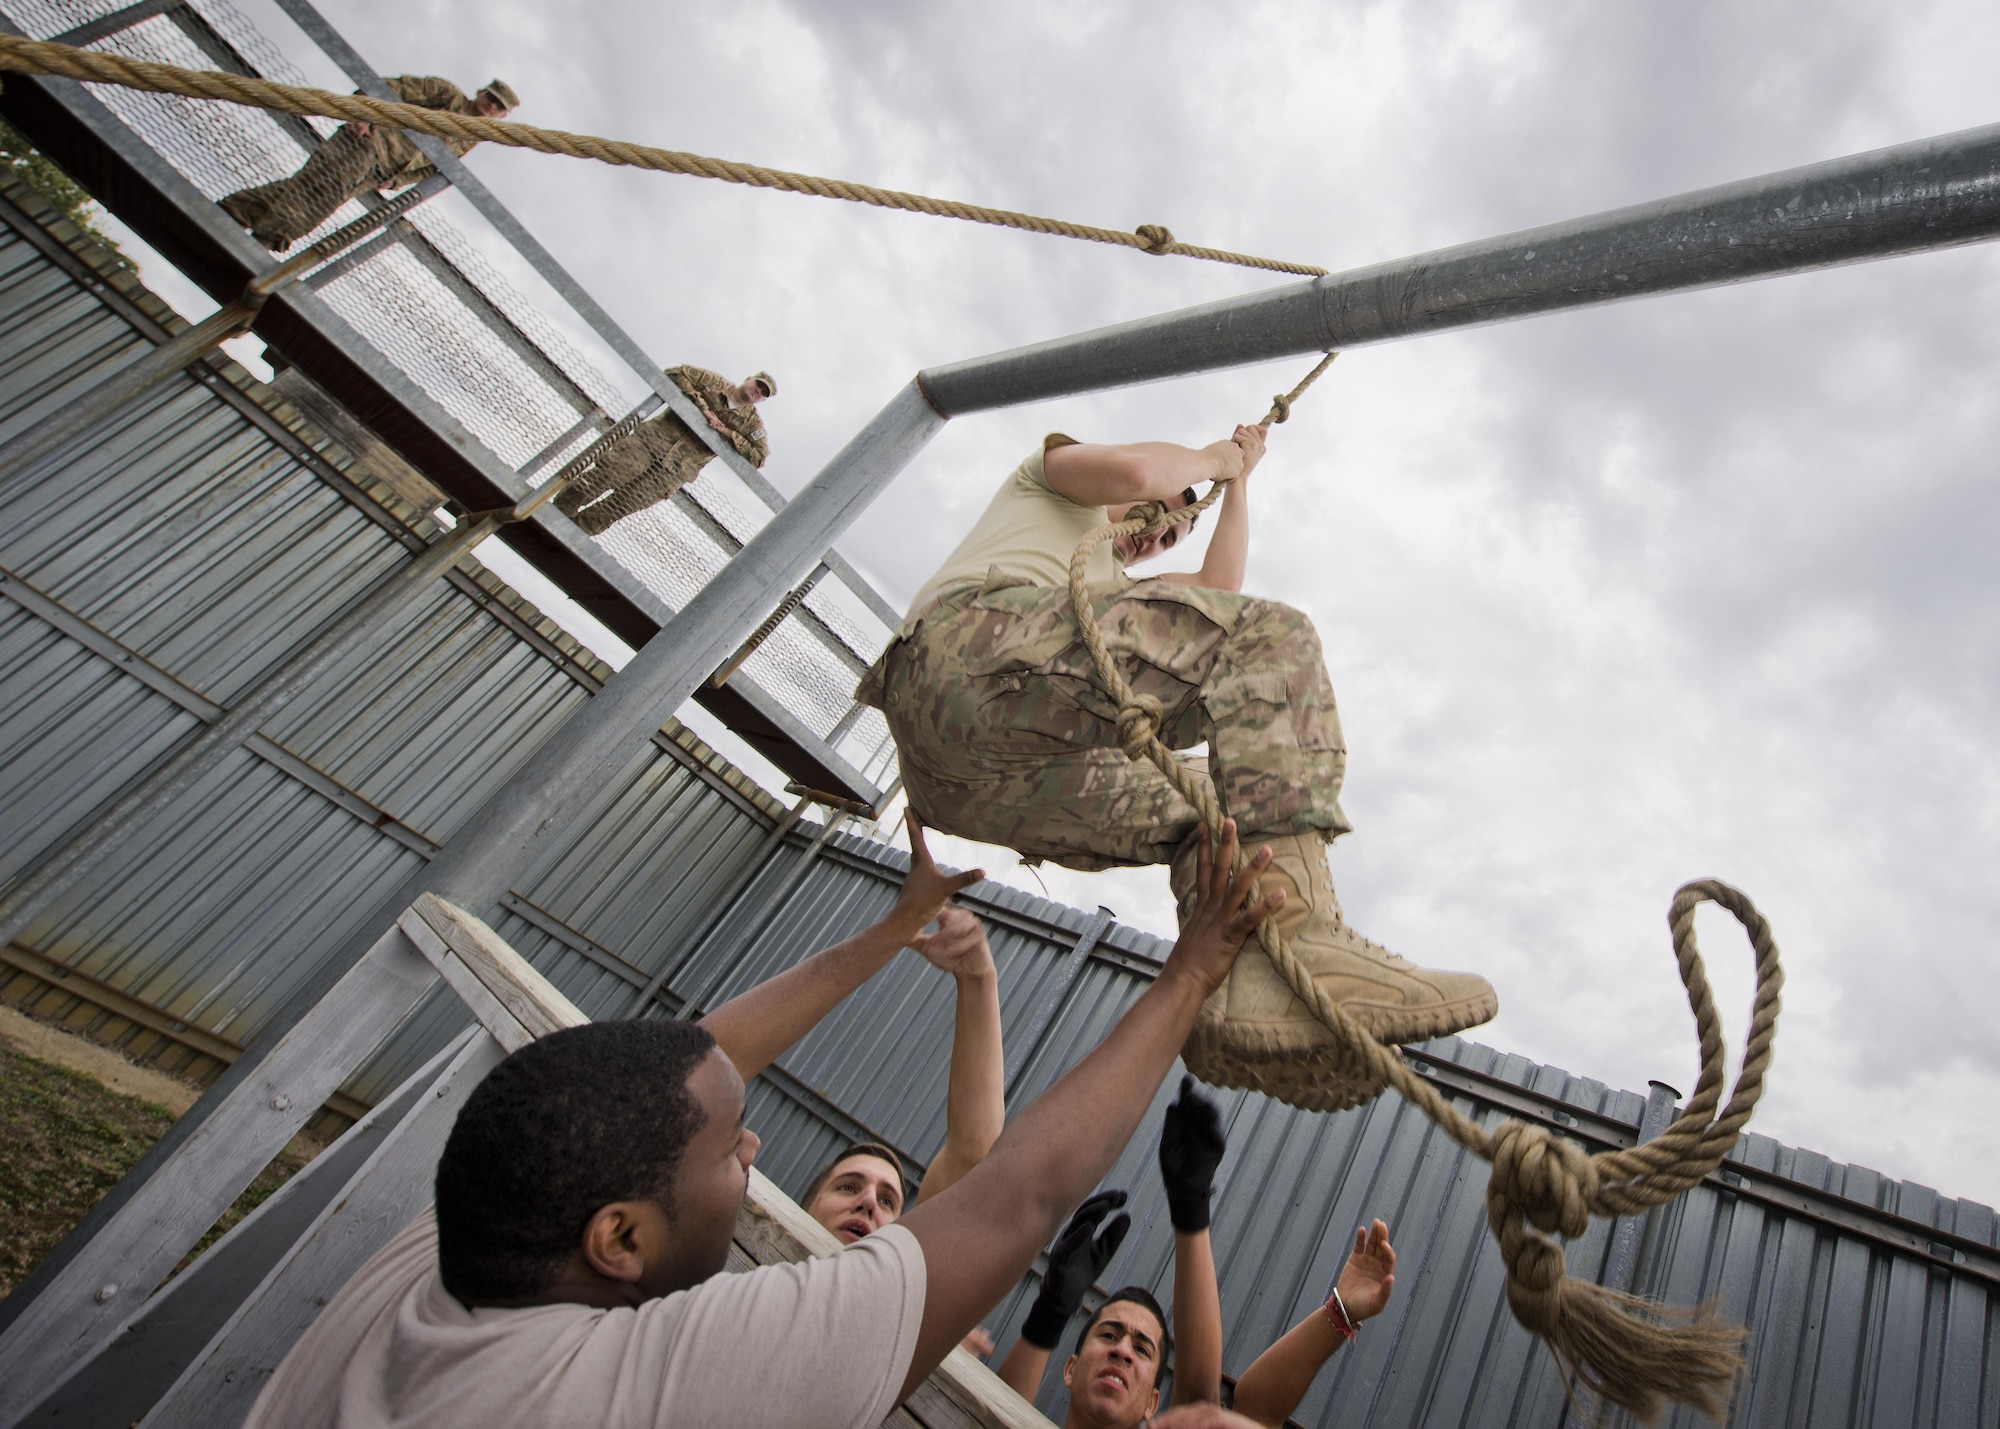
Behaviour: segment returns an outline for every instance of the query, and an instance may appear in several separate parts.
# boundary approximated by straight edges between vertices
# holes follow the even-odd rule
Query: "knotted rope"
[[[1272,918],[1258,925],[1258,944],[1296,995],[1335,1039],[1333,1059],[1342,1073],[1367,1086],[1391,1086],[1463,1148],[1491,1164],[1486,1213],[1506,1268],[1506,1296],[1518,1321],[1549,1344],[1569,1381],[1651,1422],[1670,1399],[1721,1419],[1742,1366],[1742,1330],[1717,1324],[1710,1309],[1688,1313],[1568,1276],[1561,1242],[1585,1233],[1592,1216],[1633,1215],[1665,1203],[1716,1170],[1753,1113],[1770,1061],[1783,979],[1772,931],[1746,895],[1716,880],[1688,882],[1676,892],[1668,914],[1672,943],[1698,1031],[1702,1066],[1696,1089],[1678,1119],[1653,1141],[1591,1156],[1547,1128],[1507,1119],[1488,1132],[1456,1109],[1434,1086],[1356,1024],[1284,943]],[[1089,554],[1105,540],[1154,534],[1207,508],[1223,490],[1220,482],[1202,499],[1172,513],[1149,502],[1091,532],[1072,555],[1069,590],[1077,624],[1105,688],[1118,705],[1117,738],[1127,756],[1152,762],[1213,830],[1225,816],[1209,781],[1196,776],[1158,737],[1163,711],[1158,699],[1132,691],[1104,643],[1084,580]],[[1743,924],[1755,953],[1756,991],[1740,1071],[1727,1105],[1718,1112],[1725,1062],[1721,1027],[1694,934],[1694,910],[1704,901],[1723,906]],[[1286,420],[1292,404],[1333,359],[1330,353],[1294,390],[1275,399],[1265,424]]]
[[[195,70],[43,41],[0,34],[0,68],[203,99],[420,132],[442,139],[493,143],[610,164],[711,179],[990,225],[1264,270],[1318,276],[1324,268],[1181,243],[1164,227],[1149,225],[1127,232],[698,155],[356,95],[348,95],[214,70]]]

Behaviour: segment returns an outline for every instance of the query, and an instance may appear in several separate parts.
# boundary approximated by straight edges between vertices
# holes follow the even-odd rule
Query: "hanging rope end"
[[[1693,1310],[1678,1309],[1584,1281],[1568,1280],[1562,1285],[1558,1314],[1545,1335],[1571,1385],[1597,1401],[1621,1408],[1646,1424],[1655,1424],[1671,1404],[1684,1404],[1718,1424],[1725,1422],[1744,1368],[1745,1328],[1720,1323],[1714,1301]]]

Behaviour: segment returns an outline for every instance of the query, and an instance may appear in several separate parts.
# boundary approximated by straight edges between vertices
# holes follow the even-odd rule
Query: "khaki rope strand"
[[[1128,232],[619,141],[356,95],[341,94],[220,71],[190,69],[43,41],[0,35],[0,68],[77,80],[420,132],[441,139],[492,143],[621,166],[699,177],[1025,231],[1271,271],[1319,277],[1324,268],[1180,243],[1166,229],[1152,225]]]
[[[1343,1073],[1372,1088],[1392,1087],[1463,1148],[1493,1165],[1487,1195],[1488,1223],[1502,1252],[1509,1305],[1522,1325],[1548,1342],[1570,1382],[1651,1422],[1669,1399],[1686,1403],[1720,1420],[1743,1366],[1741,1329],[1715,1324],[1711,1310],[1684,1313],[1568,1276],[1560,1241],[1585,1233],[1593,1216],[1633,1215],[1668,1202],[1718,1168],[1753,1112],[1771,1059],[1783,978],[1772,930],[1745,894],[1719,881],[1703,880],[1679,888],[1669,911],[1670,934],[1700,1043],[1701,1069],[1695,1092],[1671,1127],[1643,1145],[1591,1155],[1546,1128],[1507,1118],[1489,1132],[1460,1112],[1400,1056],[1361,1029],[1284,943],[1272,918],[1257,926],[1259,946],[1296,995],[1335,1039],[1334,1057]],[[1077,626],[1104,686],[1118,706],[1118,741],[1129,758],[1152,762],[1213,831],[1225,816],[1209,780],[1197,778],[1158,737],[1164,709],[1156,698],[1133,692],[1103,640],[1085,579],[1089,556],[1100,543],[1129,535],[1146,537],[1212,506],[1224,489],[1219,482],[1200,500],[1170,513],[1149,502],[1091,532],[1072,553],[1069,592]],[[1717,1115],[1725,1066],[1723,1031],[1694,934],[1694,911],[1704,901],[1722,905],[1744,926],[1755,956],[1756,990],[1741,1066],[1729,1102]],[[1276,398],[1265,423],[1285,420],[1292,403],[1331,363],[1330,352],[1291,393]],[[1235,870],[1247,866],[1239,847]]]

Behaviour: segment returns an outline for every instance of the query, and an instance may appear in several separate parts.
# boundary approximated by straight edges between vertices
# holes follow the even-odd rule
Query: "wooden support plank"
[[[438,1152],[467,1096],[506,1053],[493,1037],[475,1031],[424,1094],[418,1107],[384,1138],[383,1144],[249,1296],[141,1423],[142,1429],[206,1429],[239,1424],[272,1374],[321,1309],[372,1255],[430,1206]]]
[[[277,1045],[254,1074],[235,1087],[192,1134],[100,1225],[79,1229],[88,1239],[39,1286],[0,1340],[0,1384],[48,1385],[129,1317],[215,1221],[436,981],[436,975],[400,930],[392,928]]]
[[[424,893],[399,919],[399,927],[476,1013],[482,1024],[510,1051],[550,1032],[583,1024],[590,1020],[482,920],[430,893]],[[496,1014],[482,1009],[477,1000],[495,1003],[511,1018],[512,1027],[487,1020]]]

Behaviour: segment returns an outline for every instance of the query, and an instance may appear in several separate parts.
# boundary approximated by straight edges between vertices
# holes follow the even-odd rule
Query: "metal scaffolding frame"
[[[2000,125],[1755,178],[925,370],[907,384],[588,702],[423,866],[377,905],[360,935],[330,961],[10,1304],[13,1317],[0,1341],[0,1382],[36,1384],[115,1336],[177,1260],[325,1098],[419,1000],[437,979],[395,920],[427,892],[483,916],[499,904],[512,881],[554,858],[652,738],[664,711],[679,708],[819,562],[840,573],[828,549],[952,417],[1049,398],[1546,313],[1977,242],[2000,236]],[[303,0],[280,0],[297,15]]]

